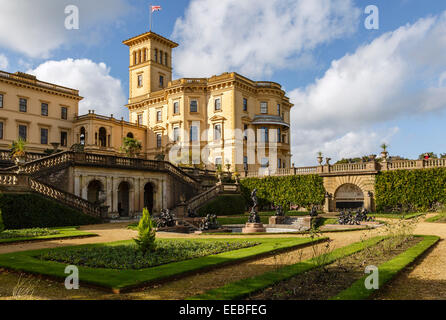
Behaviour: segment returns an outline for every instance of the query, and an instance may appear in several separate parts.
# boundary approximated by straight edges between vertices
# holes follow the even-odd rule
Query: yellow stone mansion
[[[208,78],[187,78],[172,80],[172,50],[179,45],[155,33],[149,32],[122,42],[129,48],[129,108],[129,122],[109,116],[97,115],[92,109],[87,115],[79,115],[79,102],[83,99],[76,90],[40,81],[33,76],[21,73],[0,72],[0,149],[6,150],[20,136],[28,142],[28,151],[32,153],[42,153],[56,143],[60,145],[58,149],[69,150],[73,144],[82,144],[87,152],[113,155],[119,153],[125,136],[135,138],[142,143],[143,151],[139,156],[148,159],[157,159],[161,156],[173,162],[204,164],[209,170],[218,165],[230,165],[233,171],[253,171],[261,167],[290,168],[290,110],[293,106],[279,84],[272,82],[255,82],[236,73],[226,73]]]

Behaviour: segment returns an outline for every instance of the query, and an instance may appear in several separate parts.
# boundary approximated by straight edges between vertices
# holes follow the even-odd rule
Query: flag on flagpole
[[[157,11],[161,11],[162,9],[162,7],[160,6],[151,6],[151,9],[152,13]]]

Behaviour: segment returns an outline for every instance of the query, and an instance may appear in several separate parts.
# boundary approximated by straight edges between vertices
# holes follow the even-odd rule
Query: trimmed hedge
[[[289,208],[290,204],[297,205],[301,207],[309,207],[313,205],[322,205],[325,200],[325,189],[323,183],[323,178],[318,175],[304,175],[300,176],[269,177],[263,178],[249,178],[241,180],[242,193],[248,203],[251,203],[250,194],[256,187],[260,207],[266,207],[272,205],[281,205],[285,208]]]
[[[446,168],[437,168],[435,169],[399,170],[379,173],[376,178],[376,207],[378,212],[388,212],[398,208],[403,211],[420,211],[435,210],[438,204],[446,205]]]
[[[208,203],[202,207],[197,211],[197,214],[202,217],[208,214],[215,214],[219,216],[223,216],[238,215],[236,216],[244,215],[246,207],[246,202],[243,196],[239,195],[224,195],[218,197],[214,200]]]
[[[6,229],[50,228],[55,227],[75,226],[99,223],[100,219],[83,214],[78,211],[36,194],[0,194],[0,209],[2,212],[3,220]]]

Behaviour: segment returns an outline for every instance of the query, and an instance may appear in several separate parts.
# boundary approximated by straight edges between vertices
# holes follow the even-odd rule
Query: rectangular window
[[[248,101],[245,97],[243,100],[243,111],[248,111]]]
[[[155,54],[154,58],[155,62],[158,62],[158,51],[159,50],[155,49]]]
[[[157,111],[157,122],[162,122],[162,111]]]
[[[162,64],[163,64],[163,52],[164,51],[160,50],[160,59],[159,63]]]
[[[220,141],[222,137],[222,128],[220,124],[216,124],[214,127],[214,140],[216,141]]]
[[[215,111],[220,111],[221,109],[221,98],[217,98],[216,100],[215,98]]]
[[[262,142],[267,143],[269,140],[269,135],[268,128],[262,127],[260,130],[260,142]]]
[[[143,86],[143,76],[144,75],[140,74],[137,79],[138,84],[137,84],[139,88]]]
[[[19,106],[19,111],[22,112],[27,112],[27,99],[21,98],[20,97]]]
[[[138,114],[137,117],[137,123],[138,125],[142,125],[143,123],[143,114]]]
[[[60,143],[62,147],[67,147],[68,143],[68,133],[63,131],[61,133],[61,139]]]
[[[180,140],[180,129],[179,127],[175,127],[174,130],[174,142],[179,142]]]
[[[279,116],[281,116],[281,105],[279,104],[277,104],[277,111]]]
[[[23,125],[19,125],[19,138],[20,138],[25,141],[27,141],[27,126]]]
[[[41,106],[41,115],[44,116],[48,116],[48,104],[46,103],[42,103]]]
[[[277,141],[278,143],[282,143],[281,136],[281,130],[279,127],[277,130]]]
[[[160,88],[164,88],[164,76],[161,76],[160,74],[159,79],[159,84]]]
[[[162,147],[162,136],[161,134],[157,134],[157,147],[158,149]]]
[[[3,94],[0,94],[0,108],[3,108]]]
[[[262,158],[261,162],[261,166],[262,168],[266,168],[269,167],[269,159],[267,158]]]
[[[4,139],[3,138],[3,122],[0,122],[0,140]]]
[[[168,53],[165,53],[165,65],[168,66]]]
[[[190,111],[191,113],[195,113],[198,112],[198,101],[196,100],[191,100],[190,103]]]
[[[243,159],[244,170],[247,171],[248,171],[248,157],[246,156],[244,156]]]
[[[282,159],[278,159],[278,168],[281,169],[282,167]]]
[[[216,159],[215,157],[215,166],[219,169],[223,168],[222,167],[222,159],[221,157],[217,157]]]
[[[198,141],[198,127],[196,126],[191,126],[190,129],[190,140],[191,142],[195,142]]]
[[[266,102],[261,102],[260,111],[263,114],[267,114],[268,112],[268,103]]]
[[[43,145],[47,145],[48,143],[48,129],[42,128],[41,129],[41,144]]]
[[[174,102],[174,114],[178,114],[180,113],[179,108],[179,102]]]
[[[66,120],[68,119],[68,109],[65,107],[61,107],[61,119]]]

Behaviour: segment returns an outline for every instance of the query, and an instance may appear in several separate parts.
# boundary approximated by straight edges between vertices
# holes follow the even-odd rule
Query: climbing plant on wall
[[[250,195],[255,188],[258,190],[257,195],[259,199],[259,205],[262,207],[272,204],[273,205],[283,205],[285,209],[291,204],[303,207],[309,207],[313,205],[320,205],[324,203],[325,193],[322,176],[314,175],[304,175],[300,176],[271,177],[259,178],[249,178],[241,180],[242,194],[249,203],[251,202]]]
[[[446,168],[437,168],[435,169],[405,170],[399,170],[386,172],[382,172],[376,176],[375,197],[377,210],[385,212],[400,210],[401,211],[423,211],[434,210],[440,205],[446,205]]]

